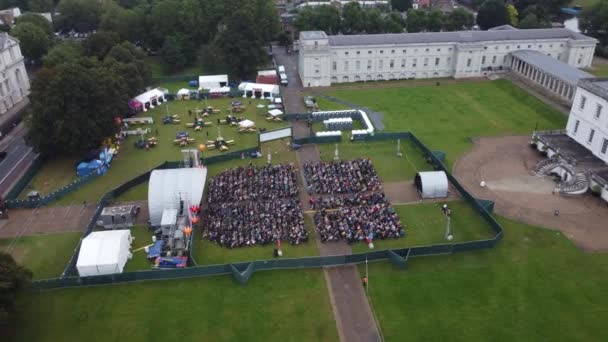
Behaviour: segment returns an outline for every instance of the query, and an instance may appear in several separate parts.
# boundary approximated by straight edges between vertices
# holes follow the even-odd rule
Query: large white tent
[[[243,97],[257,98],[270,99],[280,96],[280,88],[278,85],[257,83],[244,82],[238,85],[238,89],[244,92]]]
[[[207,168],[182,168],[176,169],[153,170],[150,176],[148,191],[148,203],[150,219],[150,223],[154,226],[160,225],[164,209],[176,209],[180,208],[180,200],[184,201],[185,205],[199,205],[202,199],[207,173]]]
[[[130,230],[114,230],[110,231],[105,231],[93,232],[84,238],[81,244],[76,267],[80,276],[89,276],[122,273],[124,266],[131,255],[130,251],[132,239]]]
[[[147,91],[135,97],[134,100],[141,103],[143,111],[146,111],[153,108],[159,104],[165,101],[164,96],[164,92],[159,89],[160,88],[156,88]]]
[[[423,199],[430,198],[443,198],[448,196],[448,181],[447,176],[444,171],[429,171],[427,172],[418,172],[415,177],[415,185],[418,191],[421,195]]]
[[[229,78],[228,80],[228,75],[207,75],[205,76],[199,76],[198,85],[199,83],[199,90],[207,89],[208,90],[212,89],[216,89],[228,86]]]

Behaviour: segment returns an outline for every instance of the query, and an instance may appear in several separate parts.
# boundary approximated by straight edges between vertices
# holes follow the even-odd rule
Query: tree
[[[407,32],[413,33],[418,32],[425,30],[427,23],[427,12],[423,10],[414,9],[410,9],[407,13],[406,21],[405,21]]]
[[[287,47],[292,45],[292,40],[290,32],[285,31],[281,31],[278,36],[277,39],[279,46]]]
[[[11,31],[11,35],[15,36],[20,42],[20,47],[22,52],[25,57],[35,60],[40,59],[48,50],[50,42],[47,34],[38,26],[30,22],[24,22],[16,25]]]
[[[549,16],[547,15],[556,15],[560,14],[560,8],[565,7],[573,2],[570,0],[514,0],[513,3],[517,9],[519,13],[523,13],[531,6],[536,6],[540,8],[545,12],[546,16],[542,16],[538,13],[534,13],[540,18],[544,18],[548,20]]]
[[[297,15],[294,22],[294,26],[300,31],[309,31],[319,29],[314,26],[315,22],[314,23],[316,12],[312,7],[306,7],[298,11]]]
[[[384,29],[384,21],[379,10],[375,9],[370,10],[366,11],[365,16],[366,17],[365,24],[365,31],[370,34],[382,33]]]
[[[400,13],[394,12],[391,13],[385,17],[384,28],[384,32],[391,33],[402,33],[403,31],[405,26],[405,22],[402,17]]]
[[[483,31],[493,27],[509,24],[509,20],[507,10],[503,0],[486,0],[481,6],[477,15],[477,23]]]
[[[518,23],[518,18],[519,14],[517,10],[513,4],[508,4],[507,6],[506,4],[507,15],[508,13],[509,24],[514,27],[516,27]]]
[[[579,26],[581,31],[599,40],[601,45],[608,45],[608,0],[603,0],[590,7],[584,9],[579,19]]]
[[[551,24],[547,21],[542,19],[540,19],[533,13],[529,13],[520,21],[518,27],[522,29],[546,28],[550,28]]]
[[[91,35],[86,39],[82,43],[85,55],[90,56],[94,56],[101,60],[105,58],[106,55],[113,47],[121,42],[120,37],[117,33],[113,32],[105,31],[100,31]]]
[[[28,3],[29,10],[33,12],[52,12],[53,10],[54,5],[53,0],[29,0]]]
[[[452,31],[467,30],[471,28],[475,23],[475,19],[472,13],[462,8],[457,8],[449,14],[446,18],[444,22],[445,24],[444,29],[448,31]]]
[[[257,36],[256,31],[249,29],[255,25],[255,21],[252,14],[242,9],[235,11],[225,19],[225,27],[219,34],[216,41],[216,46],[220,48],[223,54],[226,63],[237,75],[243,79],[252,76],[256,69],[264,60],[266,55],[262,48],[263,42],[261,38]]]
[[[440,32],[444,24],[444,17],[443,13],[437,10],[432,10],[428,12],[426,19],[426,30],[430,32]]]
[[[182,48],[181,39],[175,36],[170,36],[166,38],[164,43],[160,51],[161,60],[163,64],[168,70],[173,71],[183,68],[186,64],[186,59],[182,52]]]
[[[145,60],[145,55],[142,50],[130,43],[125,41],[120,44],[113,47],[107,54],[103,62],[114,68],[117,74],[122,76],[125,81],[128,97],[133,97],[140,93],[150,81],[151,73],[150,67]]]
[[[80,44],[70,41],[64,41],[53,46],[48,52],[42,59],[43,65],[44,67],[51,68],[56,66],[60,64],[74,61],[78,59],[82,56],[83,52]]]
[[[391,5],[393,10],[397,11],[402,12],[408,11],[412,6],[412,0],[391,0]]]
[[[81,0],[61,0],[57,7],[57,11],[59,14],[55,20],[57,27],[64,30],[74,30],[80,32],[88,32],[97,29],[100,20],[101,6],[99,1]]]
[[[34,13],[26,13],[16,18],[16,24],[29,22],[41,28],[48,36],[51,40],[53,37],[53,29],[51,24],[46,18],[41,15]]]
[[[352,2],[345,4],[342,10],[342,21],[341,26],[343,34],[355,34],[364,31],[365,27],[365,14],[358,2]]]
[[[6,321],[9,314],[15,311],[15,297],[17,293],[29,287],[32,277],[32,272],[22,266],[18,265],[10,254],[4,252],[0,252],[0,323]]]
[[[341,17],[338,9],[331,5],[323,5],[316,7],[317,10],[315,23],[317,27],[322,30],[327,32],[329,34],[336,34],[340,32],[340,25]]]
[[[42,68],[32,81],[31,92],[31,111],[26,117],[26,124],[29,128],[26,139],[41,154],[47,156],[80,154],[91,149],[98,148],[103,139],[115,134],[118,129],[113,119],[127,111],[126,104],[129,99],[123,78],[117,74],[115,69],[104,65],[95,58],[80,58],[82,59],[61,64],[53,68]]]

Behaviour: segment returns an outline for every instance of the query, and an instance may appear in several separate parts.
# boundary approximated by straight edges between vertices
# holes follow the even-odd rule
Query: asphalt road
[[[32,148],[26,145],[24,138],[26,131],[23,127],[17,127],[15,132],[4,138],[0,147],[0,151],[8,152],[6,158],[0,162],[0,195],[4,195],[10,188],[21,176],[37,155],[32,149]]]

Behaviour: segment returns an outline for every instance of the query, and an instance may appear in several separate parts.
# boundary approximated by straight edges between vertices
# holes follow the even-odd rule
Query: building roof
[[[581,79],[578,86],[608,101],[608,78],[595,78],[592,76],[588,76],[591,78]]]
[[[502,25],[498,26],[488,29],[488,31],[492,31],[507,30],[516,30],[518,29],[508,24],[504,24],[506,25]]]
[[[595,41],[595,39],[567,29],[561,28],[556,29],[525,29],[509,30],[473,31],[437,32],[413,33],[379,34],[347,35],[337,35],[329,36],[329,43],[333,46],[374,45],[416,44],[433,43],[470,43],[490,41],[500,41],[542,39],[557,39],[561,38],[566,39]],[[301,37],[308,39],[307,34],[311,34],[318,35],[320,31],[306,31],[301,33]]]
[[[572,85],[576,86],[581,79],[593,77],[592,75],[569,65],[556,59],[536,51],[527,50],[511,51],[511,55],[543,71]]]
[[[304,31],[300,32],[300,39],[324,39],[328,37],[324,31]]]

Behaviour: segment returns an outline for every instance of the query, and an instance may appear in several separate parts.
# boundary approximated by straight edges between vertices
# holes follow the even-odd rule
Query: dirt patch
[[[456,189],[450,184],[448,190],[448,198],[430,199],[422,199],[415,186],[413,181],[402,181],[398,182],[393,182],[383,183],[383,191],[392,205],[416,203],[430,203],[461,199]]]
[[[509,136],[474,139],[474,148],[458,160],[454,167],[454,174],[464,187],[476,197],[495,201],[495,212],[506,217],[533,225],[561,231],[578,246],[587,251],[608,251],[608,230],[605,225],[608,220],[608,205],[600,199],[590,195],[572,196],[563,196],[550,191],[551,184],[546,180],[531,176],[530,171],[542,158],[537,151],[529,147],[530,136]],[[486,181],[486,187],[479,186],[481,181]],[[554,215],[557,209],[560,216]]]

